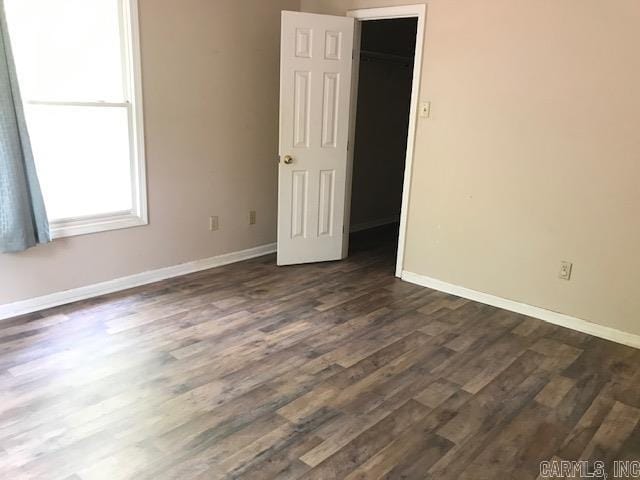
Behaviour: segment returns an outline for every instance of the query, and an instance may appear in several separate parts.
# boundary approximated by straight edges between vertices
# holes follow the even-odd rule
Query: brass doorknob
[[[293,158],[293,157],[289,155],[285,155],[283,158],[283,162],[286,164],[292,164],[294,159]]]

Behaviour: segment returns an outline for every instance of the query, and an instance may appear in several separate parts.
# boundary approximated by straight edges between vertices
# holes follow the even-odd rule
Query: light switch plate
[[[420,103],[420,117],[423,118],[429,118],[430,116],[431,106],[431,102],[429,101],[425,101]]]

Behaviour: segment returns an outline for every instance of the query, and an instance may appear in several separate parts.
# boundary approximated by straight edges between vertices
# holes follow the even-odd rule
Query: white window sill
[[[54,221],[50,223],[50,228],[51,238],[55,239],[108,231],[113,230],[147,225],[148,221],[145,215],[139,215],[129,212],[123,212],[100,216],[96,216],[73,219]]]

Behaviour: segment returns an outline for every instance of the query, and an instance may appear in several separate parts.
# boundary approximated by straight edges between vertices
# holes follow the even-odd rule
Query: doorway
[[[358,73],[357,99],[350,217],[351,251],[356,251],[365,242],[368,246],[374,243],[396,245],[398,241],[410,113],[417,26],[417,17],[363,21],[360,26],[360,57],[354,59]]]
[[[353,145],[349,229],[355,250],[363,242],[391,242],[396,246],[396,276],[402,276],[409,192],[417,115],[425,16],[426,10],[423,4],[396,7],[377,8],[349,11],[348,15],[356,19],[356,32],[351,116],[355,120],[350,137]]]
[[[402,274],[411,167],[415,132],[426,4],[349,11],[347,17],[282,11],[280,82],[280,126],[278,180],[278,226],[277,265],[283,265],[339,260],[347,257],[351,225],[362,230],[388,222],[396,222],[400,203],[396,266],[396,277]],[[407,91],[409,75],[399,74],[408,80],[387,88],[396,100],[386,105],[400,113],[392,124],[381,122],[367,133],[366,124],[372,115],[382,119],[389,113],[358,114],[358,91],[361,54],[364,74],[363,92],[371,88],[366,82],[379,67],[401,66],[413,75]],[[359,158],[353,181],[357,117],[365,129],[359,136],[360,151],[366,150],[367,138],[388,135],[378,147],[370,150],[377,155],[380,149],[389,149],[374,169]],[[374,107],[383,103],[378,92],[360,104]],[[403,45],[403,38],[410,42],[413,35],[414,54]],[[354,217],[351,223],[352,191],[355,184]],[[378,185],[369,186],[367,177],[379,179]],[[361,52],[362,31],[365,28],[365,50]],[[404,92],[401,100],[394,95],[399,87]],[[393,174],[385,170],[392,162]],[[383,94],[387,101],[390,93]],[[404,172],[402,161],[404,149]]]

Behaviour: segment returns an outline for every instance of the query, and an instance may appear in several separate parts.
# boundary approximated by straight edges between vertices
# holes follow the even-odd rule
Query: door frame
[[[427,4],[413,4],[400,6],[348,10],[346,15],[356,20],[354,46],[354,59],[352,72],[351,107],[350,115],[349,150],[347,177],[347,206],[348,211],[345,217],[345,222],[349,227],[351,202],[351,193],[356,121],[359,65],[355,60],[359,59],[361,30],[361,21],[406,18],[417,18],[417,26],[409,120],[400,219],[398,246],[395,276],[401,277],[404,265],[409,200],[415,144],[418,111],[419,111],[420,84],[422,73],[422,62]]]

